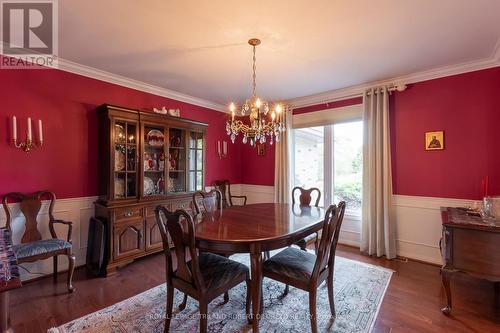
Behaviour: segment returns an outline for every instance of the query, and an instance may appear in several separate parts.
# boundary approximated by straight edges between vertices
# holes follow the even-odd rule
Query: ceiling
[[[263,41],[257,49],[257,94],[267,100],[285,100],[458,63],[491,57],[500,36],[500,0],[424,0],[404,1],[382,0],[373,1],[295,0],[252,1],[196,0],[171,1],[159,0],[104,0],[98,1],[73,0],[59,2],[59,57],[70,61],[221,104],[234,100],[241,102],[251,94],[251,48],[246,41],[253,36]]]

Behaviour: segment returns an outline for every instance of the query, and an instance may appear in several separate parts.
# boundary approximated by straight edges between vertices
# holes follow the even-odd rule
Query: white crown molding
[[[179,101],[195,105],[222,112],[227,112],[227,107],[220,104],[203,99],[195,97],[175,91],[150,84],[98,69],[73,62],[65,59],[59,58],[58,61],[58,69],[61,70],[95,79],[114,84],[157,95]]]
[[[420,82],[455,75],[481,70],[500,66],[500,38],[496,44],[491,56],[482,59],[451,65],[445,66],[382,80],[370,82],[339,89],[291,99],[286,102],[294,108],[298,108],[357,97],[362,96],[365,90],[375,86],[387,85],[408,84]]]
[[[223,105],[210,101],[185,94],[175,91],[150,84],[129,78],[92,67],[73,62],[59,57],[57,57],[57,66],[53,68],[67,72],[91,78],[125,87],[152,94],[191,104],[226,113],[228,112],[227,107]],[[3,47],[6,43],[0,40]]]

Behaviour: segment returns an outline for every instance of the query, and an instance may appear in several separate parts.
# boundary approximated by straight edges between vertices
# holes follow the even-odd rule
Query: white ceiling
[[[218,103],[224,104],[231,100],[243,101],[251,92],[251,49],[247,42],[250,37],[260,38],[263,42],[257,49],[257,88],[259,96],[271,100],[283,100],[407,74],[437,67],[491,57],[500,36],[500,0],[379,0],[375,1],[293,0],[254,1],[196,0],[169,1],[161,0],[73,0],[59,2],[59,56],[64,59]]]

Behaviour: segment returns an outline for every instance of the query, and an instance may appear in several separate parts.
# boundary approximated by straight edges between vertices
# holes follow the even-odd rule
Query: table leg
[[[252,319],[253,332],[255,333],[259,332],[259,323],[260,315],[262,283],[262,254],[260,249],[253,249],[250,255],[251,257],[251,284],[252,306]]]
[[[5,291],[0,293],[0,332],[3,333],[12,333],[14,332],[10,325],[9,301],[9,291]]]

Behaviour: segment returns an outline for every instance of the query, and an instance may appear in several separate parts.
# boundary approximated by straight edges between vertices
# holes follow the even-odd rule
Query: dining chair
[[[223,208],[222,203],[222,195],[220,191],[216,189],[214,189],[209,192],[199,191],[193,192],[192,199],[195,213],[194,216],[201,214],[213,214],[216,210],[222,211]],[[184,309],[187,301],[187,294],[185,294],[184,299],[180,306],[180,309]],[[229,294],[226,292],[224,295],[224,300],[225,302],[229,301]],[[216,253],[217,254],[229,258],[230,254]]]
[[[20,208],[20,212],[25,216],[25,228],[21,239],[21,243],[12,246],[17,258],[18,263],[33,262],[50,258],[53,258],[53,279],[57,282],[58,268],[58,255],[66,255],[69,263],[67,281],[67,287],[69,292],[73,292],[74,288],[72,284],[75,262],[75,257],[72,252],[72,222],[55,219],[53,212],[56,199],[56,195],[52,192],[48,191],[41,191],[30,194],[25,194],[17,192],[6,193],[3,198],[3,204],[6,214],[6,228],[11,230],[14,217],[9,202],[19,202]],[[38,227],[37,217],[42,207],[42,200],[49,199],[48,218],[49,216],[48,226],[50,234],[52,238],[47,239],[43,239]],[[58,238],[57,234],[54,227],[57,223],[68,227],[67,236],[66,240]]]
[[[334,300],[333,282],[335,254],[341,227],[345,210],[345,202],[343,201],[336,205],[331,205],[327,210],[325,214],[322,230],[322,235],[316,255],[293,247],[286,248],[263,263],[263,276],[296,287],[309,293],[309,309],[310,313],[311,329],[313,333],[317,332],[316,303],[317,288],[326,280],[331,314],[332,318],[336,316]],[[284,296],[286,296],[287,290],[285,290]]]
[[[195,229],[193,219],[185,210],[169,211],[164,207],[160,205],[155,210],[157,224],[159,228],[163,244],[163,248],[166,259],[166,285],[167,289],[166,310],[166,316],[164,332],[168,332],[172,315],[173,307],[174,288],[190,296],[199,302],[200,322],[200,332],[205,333],[207,329],[207,311],[208,305],[212,300],[241,283],[245,281],[247,286],[246,309],[246,315],[250,321],[250,277],[248,268],[242,264],[216,254],[198,251],[195,246]],[[174,271],[172,251],[169,246],[167,232],[173,242],[177,266]]]
[[[242,199],[243,200],[242,205],[246,205],[247,203],[247,196],[240,196],[232,195],[231,190],[231,185],[229,180],[225,179],[226,180],[218,180],[214,181],[214,184],[217,189],[221,191],[222,197],[222,203],[224,208],[226,208],[234,205],[232,198]]]
[[[300,190],[299,202],[300,206],[310,206],[312,199],[312,193],[317,191],[317,197],[314,206],[318,207],[321,196],[321,191],[317,188],[305,189],[301,187],[294,187],[292,191],[292,205],[295,205],[296,201],[295,197],[296,197],[295,193]],[[299,246],[302,250],[306,251],[307,245],[309,242],[314,241],[315,251],[317,253],[318,245],[318,241],[319,237],[318,233],[313,233],[298,241],[295,245]]]
[[[213,213],[217,210],[222,210],[223,208],[221,191],[214,189],[210,190],[212,191],[207,192],[201,191],[197,191],[193,193],[192,198],[195,214],[195,215],[207,213]]]

